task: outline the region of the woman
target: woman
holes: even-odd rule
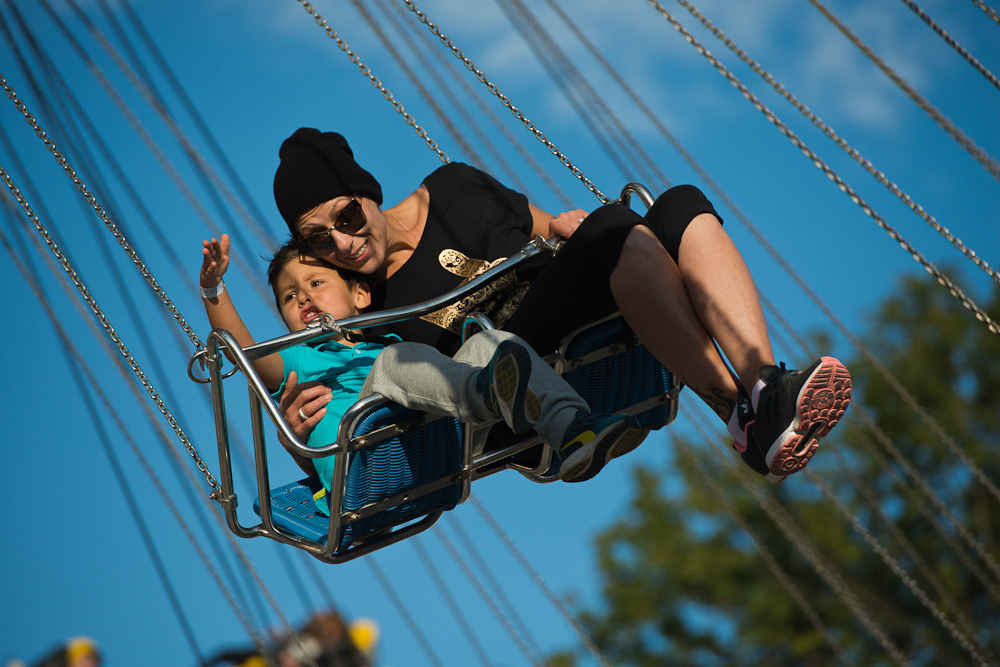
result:
[[[542,353],[550,352],[567,332],[618,310],[645,346],[725,422],[744,461],[774,484],[807,465],[822,438],[841,418],[850,400],[851,384],[847,368],[833,357],[823,357],[802,373],[776,365],[756,289],[747,267],[710,202],[693,186],[678,186],[662,194],[644,217],[619,204],[604,205],[591,213],[578,209],[553,216],[531,205],[525,197],[470,166],[452,163],[432,172],[418,189],[394,206],[383,209],[379,182],[356,162],[347,141],[340,135],[302,127],[282,144],[273,188],[278,209],[303,250],[343,268],[363,273],[372,288],[372,311],[413,304],[442,294],[519,250],[534,234],[567,240],[553,260],[524,269],[462,303],[392,329],[405,339],[429,343],[450,354],[457,346],[464,313],[483,309],[499,327],[517,334]],[[325,412],[326,388],[314,385],[293,387],[283,397],[281,409],[298,434],[306,434]]]

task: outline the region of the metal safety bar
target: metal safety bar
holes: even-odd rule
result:
[[[303,548],[324,560],[333,560],[338,544],[336,536],[344,525],[370,515],[385,506],[392,498],[342,517],[340,510],[342,498],[330,497],[331,518],[327,543],[320,546],[283,531],[274,524],[270,503],[260,502],[260,525],[249,527],[242,525],[238,519],[230,449],[229,427],[222,381],[233,375],[235,369],[241,371],[248,383],[258,494],[260,498],[269,498],[270,484],[264,432],[265,415],[275,427],[287,449],[307,458],[341,456],[342,464],[337,465],[332,488],[341,488],[347,475],[347,453],[369,446],[407,430],[402,427],[352,439],[353,429],[364,412],[387,400],[377,395],[362,400],[347,413],[342,421],[338,441],[311,448],[298,438],[284,419],[253,366],[253,361],[301,343],[328,340],[342,331],[363,329],[397,322],[427,314],[475,293],[487,284],[512,271],[531,258],[556,252],[558,245],[537,237],[517,253],[460,287],[436,298],[408,307],[361,315],[335,322],[328,318],[319,326],[243,348],[227,330],[215,329],[207,336],[206,349],[196,353],[189,363],[189,375],[197,362],[208,371],[208,380],[194,379],[211,385],[220,463],[221,502],[229,528],[239,537],[265,536]],[[462,467],[457,482],[462,484],[461,501],[468,497],[473,467],[471,444],[476,438],[473,430],[489,428],[492,424],[468,425]],[[229,354],[234,368],[224,375],[222,371],[224,354]],[[427,419],[407,426],[413,428],[431,420]],[[533,445],[526,444],[520,448],[510,448],[513,453]],[[428,489],[414,489],[411,493],[416,494]],[[432,482],[426,487],[433,489],[439,486]]]

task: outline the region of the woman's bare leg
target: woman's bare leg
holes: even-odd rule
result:
[[[625,319],[650,352],[705,401],[722,420],[728,420],[733,410],[737,396],[736,381],[698,315],[690,297],[681,271],[656,237],[646,226],[638,225],[630,231],[610,280],[613,295]],[[698,298],[706,298],[703,289]]]
[[[757,290],[744,260],[716,217],[708,212],[694,218],[683,234],[679,252],[679,267],[683,282],[694,310],[707,332],[719,345],[749,395],[762,367],[774,364],[774,357]]]

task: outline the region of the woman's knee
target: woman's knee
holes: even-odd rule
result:
[[[722,219],[700,189],[692,185],[681,185],[669,189],[658,197],[644,218],[644,222],[656,235],[674,261],[678,261],[681,239],[688,226],[695,217],[702,213],[712,213],[722,224]]]
[[[622,247],[620,264],[635,268],[651,265],[668,264],[676,263],[666,250],[658,236],[646,225],[637,225],[628,234]]]

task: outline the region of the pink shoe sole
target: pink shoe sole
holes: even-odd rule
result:
[[[822,357],[820,365],[816,368],[798,395],[798,414],[783,436],[773,444],[765,459],[772,474],[784,476],[797,472],[806,466],[819,446],[819,439],[826,436],[843,416],[850,402],[852,391],[851,377],[846,367],[834,357]]]

